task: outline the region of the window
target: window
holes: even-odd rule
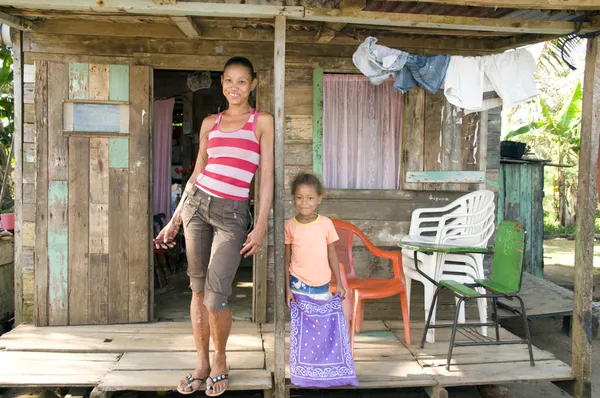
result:
[[[393,89],[391,80],[379,86],[372,85],[368,79],[361,75],[344,75],[328,74],[323,76],[323,182],[327,188],[358,189],[399,189],[401,156],[402,114],[403,103],[402,94]]]

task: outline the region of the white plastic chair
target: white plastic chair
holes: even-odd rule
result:
[[[415,210],[412,215],[409,234],[401,240],[475,247],[486,247],[489,239],[493,235],[495,218],[494,192],[486,190],[480,190],[465,195],[448,205],[440,208],[423,208]],[[418,253],[419,268],[426,274],[437,281],[441,279],[452,280],[462,283],[471,283],[476,279],[481,279],[485,278],[483,267],[483,254],[430,254]],[[425,320],[427,318],[436,287],[415,269],[414,260],[414,253],[410,251],[403,251],[403,267],[406,278],[407,299],[410,307],[411,281],[414,279],[424,284],[424,298]],[[479,318],[481,323],[487,322],[487,304],[486,299],[478,299]],[[428,332],[427,342],[434,342],[434,328]],[[459,317],[460,322],[465,323],[465,311],[462,305]],[[482,326],[482,334],[487,335],[487,328]],[[435,311],[432,317],[432,324],[435,324]]]

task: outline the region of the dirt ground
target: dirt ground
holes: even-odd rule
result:
[[[538,383],[512,383],[481,390],[475,387],[455,388],[448,389],[451,398],[494,398],[498,397],[525,398],[545,397],[549,398],[570,397],[564,390],[549,382]],[[557,284],[572,290],[573,286],[574,241],[563,239],[557,239],[544,242],[545,277]],[[533,342],[537,347],[551,352],[559,359],[569,364],[571,363],[571,338],[562,332],[562,318],[534,319],[530,324]],[[292,390],[291,397],[298,398],[338,397],[361,398],[365,397],[392,398],[402,397],[411,398],[424,398],[428,395],[421,389],[357,390]],[[62,398],[66,394],[66,390],[52,390],[0,389],[0,398]],[[593,345],[592,387],[593,395],[600,397],[600,339],[595,339]],[[600,243],[596,243],[594,265],[597,269],[594,282],[594,299],[600,301]],[[159,398],[159,396],[179,396],[175,393],[162,394],[152,393],[123,392],[114,395],[115,398]],[[501,325],[517,335],[524,336],[521,323],[517,319],[504,321]],[[261,397],[263,392],[228,392],[222,397]],[[206,396],[201,393],[195,393],[197,397]],[[560,386],[568,390],[569,384]]]

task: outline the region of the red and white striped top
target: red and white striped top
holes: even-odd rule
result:
[[[246,123],[242,128],[232,132],[225,132],[220,129],[220,123],[223,113],[218,115],[214,125],[209,132],[207,148],[208,158],[205,168],[196,179],[195,184],[201,189],[211,195],[232,200],[244,201],[249,199],[249,190],[252,179],[259,165],[260,155],[260,143],[256,135],[256,129],[259,112],[255,109],[251,113]]]

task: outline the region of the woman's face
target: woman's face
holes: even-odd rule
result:
[[[242,65],[231,65],[225,69],[222,78],[223,93],[230,105],[242,105],[247,103],[251,92],[256,86],[256,79],[252,78],[249,68]]]

